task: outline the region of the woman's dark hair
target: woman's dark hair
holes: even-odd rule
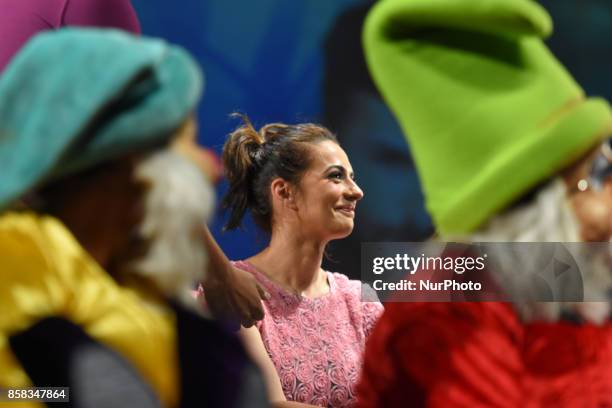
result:
[[[272,212],[269,188],[272,180],[279,177],[296,185],[312,161],[308,149],[308,144],[329,140],[338,143],[336,137],[327,129],[319,125],[308,123],[293,125],[274,123],[265,125],[257,132],[246,115],[233,114],[242,118],[243,124],[229,135],[223,149],[223,161],[230,188],[222,202],[223,208],[230,211],[229,219],[225,226],[225,230],[231,230],[239,227],[247,209],[251,210],[253,218],[257,225],[267,232],[271,231],[271,218]]]

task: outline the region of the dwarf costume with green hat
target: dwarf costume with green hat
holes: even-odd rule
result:
[[[585,98],[582,90],[546,47],[542,39],[551,33],[552,24],[547,12],[533,0],[383,0],[376,3],[365,21],[363,40],[366,59],[374,81],[399,122],[410,145],[425,194],[427,207],[441,236],[466,235],[482,227],[488,220],[583,156],[610,134],[612,117],[606,100]],[[359,407],[401,407],[408,406],[453,407],[495,406],[500,407],[595,407],[612,405],[612,325],[569,322],[524,322],[510,303],[491,302],[389,303],[367,343],[361,382],[358,387]]]
[[[97,264],[68,229],[57,218],[13,206],[25,193],[68,175],[77,175],[94,166],[132,154],[166,148],[175,131],[192,115],[202,91],[202,75],[196,62],[182,49],[157,39],[133,36],[120,31],[76,28],[40,34],[30,40],[0,76],[0,304],[0,388],[20,388],[32,386],[71,387],[67,397],[74,407],[104,406],[167,407],[190,406],[236,406],[247,394],[256,405],[266,396],[259,383],[240,388],[244,381],[251,381],[245,372],[257,373],[237,339],[215,324],[146,285],[119,284]],[[43,406],[38,402],[26,401],[23,406]],[[228,380],[237,389],[223,388]]]
[[[583,155],[611,130],[610,108],[605,100],[585,98],[582,90],[541,41],[553,30],[550,17],[534,0],[400,0],[379,2],[365,21],[364,46],[370,72],[381,93],[398,120],[410,145],[425,194],[427,207],[441,235],[469,233],[531,189]]]

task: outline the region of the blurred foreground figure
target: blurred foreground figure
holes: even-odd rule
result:
[[[120,406],[146,407],[159,406],[266,406],[263,380],[246,356],[237,338],[199,314],[191,293],[194,282],[206,279],[206,268],[208,235],[203,224],[214,206],[213,190],[202,168],[194,141],[195,124],[191,115],[201,94],[202,76],[195,62],[181,49],[157,40],[135,37],[118,31],[89,29],[68,29],[36,35],[13,59],[0,78],[0,280],[0,387],[70,386],[70,404],[75,407]]]
[[[427,206],[442,240],[471,242],[609,242],[612,236],[611,115],[607,101],[585,98],[581,89],[544,46],[541,39],[553,30],[548,14],[537,3],[526,0],[411,0],[383,0],[374,7],[366,22],[364,38],[368,65],[378,87],[400,122],[410,144],[424,190]],[[475,302],[471,303],[389,303],[367,346],[364,369],[358,395],[361,407],[431,406],[436,407],[599,407],[612,405],[612,329],[608,303],[532,303]],[[599,264],[595,259],[583,273],[584,288],[604,294],[611,289],[610,258]]]

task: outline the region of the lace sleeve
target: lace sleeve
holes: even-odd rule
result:
[[[363,326],[364,334],[366,338],[368,337],[382,313],[383,313],[384,309],[383,305],[377,301],[365,301],[362,306]]]

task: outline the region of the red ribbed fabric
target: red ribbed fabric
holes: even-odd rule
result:
[[[522,324],[510,304],[491,302],[477,303],[387,303],[385,312],[379,321],[367,343],[362,374],[357,390],[359,407],[550,407],[612,407],[612,323],[599,327],[589,324],[578,325],[567,322]]]

